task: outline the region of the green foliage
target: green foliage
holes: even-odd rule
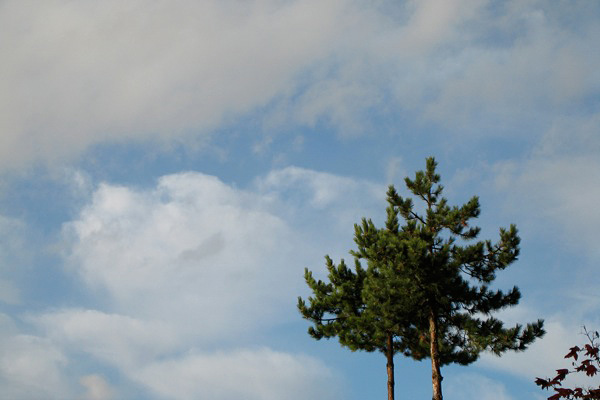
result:
[[[507,229],[500,228],[500,240],[494,244],[489,240],[472,242],[479,236],[480,228],[469,224],[471,220],[478,217],[480,213],[479,199],[475,195],[465,205],[450,207],[446,199],[442,197],[443,187],[439,182],[441,177],[435,172],[437,164],[433,158],[427,158],[426,171],[417,172],[414,179],[406,178],[405,183],[414,196],[424,203],[425,211],[423,215],[414,210],[412,198],[403,199],[392,185],[388,191],[388,202],[395,213],[404,219],[405,224],[402,229],[412,262],[405,264],[422,300],[424,308],[434,315],[440,332],[440,342],[445,349],[440,354],[442,364],[451,363],[467,364],[476,360],[480,352],[488,350],[498,355],[508,350],[523,350],[536,338],[544,334],[542,320],[532,323],[523,328],[520,324],[506,329],[503,323],[489,314],[517,304],[520,298],[520,291],[515,286],[506,293],[499,290],[493,290],[488,286],[495,278],[497,273],[515,261],[519,254],[519,238],[514,224]]]
[[[302,298],[298,298],[298,307],[303,317],[313,322],[308,333],[316,339],[337,337],[342,345],[354,350],[390,352],[385,339],[393,337],[393,353],[400,352],[417,360],[431,356],[439,393],[435,398],[441,399],[439,366],[451,363],[468,364],[474,362],[482,351],[490,351],[498,355],[509,350],[523,350],[544,333],[542,320],[522,326],[507,327],[491,313],[517,304],[521,296],[517,286],[506,292],[489,288],[498,273],[518,258],[520,240],[515,225],[500,230],[498,242],[476,241],[481,229],[469,223],[480,215],[479,199],[475,196],[462,206],[450,206],[444,197],[439,175],[435,172],[437,164],[433,158],[427,158],[425,171],[417,172],[414,179],[406,178],[405,183],[415,199],[423,203],[424,213],[416,212],[412,198],[402,198],[392,185],[388,190],[385,228],[377,228],[369,218],[354,226],[357,249],[350,252],[355,259],[354,269],[348,268],[343,260],[337,266],[326,256],[329,283],[315,280],[309,270],[305,269],[305,279],[313,294],[306,303]],[[366,268],[360,263],[365,260]]]

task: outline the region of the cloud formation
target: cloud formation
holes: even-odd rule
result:
[[[598,157],[600,142],[597,130],[600,113],[579,119],[561,119],[545,132],[538,143],[527,157],[520,160],[514,159],[499,162],[492,166],[492,177],[496,190],[506,194],[506,208],[511,210],[511,214],[516,215],[543,231],[549,225],[560,226],[560,230],[551,232],[553,237],[570,248],[592,257],[599,255],[596,244],[598,237],[597,227],[600,222],[600,212],[596,206],[600,201],[600,161]]]
[[[68,363],[68,359],[65,353],[61,349],[46,338],[27,334],[20,333],[17,325],[13,319],[5,314],[0,314],[0,386],[2,386],[2,396],[13,399],[43,398],[56,399],[74,396],[72,390],[64,374],[65,368]]]
[[[166,139],[186,135],[191,131],[205,132],[230,118],[266,104],[276,96],[293,89],[295,76],[331,50],[338,32],[333,31],[335,17],[341,13],[342,2],[296,2],[262,1],[243,4],[235,1],[179,2],[157,2],[152,5],[138,1],[123,3],[114,0],[97,5],[56,0],[32,6],[17,2],[3,2],[0,24],[4,51],[12,57],[3,57],[0,67],[3,76],[0,103],[2,114],[2,138],[0,159],[4,165],[26,163],[32,160],[70,156],[95,143],[160,137]]]
[[[341,394],[339,379],[321,362],[309,357],[292,355],[263,348],[263,349],[231,351],[223,353],[201,354],[193,353],[174,360],[157,361],[145,366],[135,374],[135,379],[147,386],[154,392],[166,398],[184,399],[195,398],[208,398],[218,400],[241,398],[252,400],[264,400],[320,398],[331,400],[340,398]]]
[[[138,385],[157,398],[181,399],[204,396],[216,399],[244,398],[253,399],[304,398],[308,395],[327,399],[340,398],[339,376],[323,363],[302,354],[288,353],[265,347],[253,348],[253,336],[295,317],[294,295],[300,292],[302,270],[321,248],[303,253],[308,248],[324,236],[315,232],[325,224],[335,230],[361,204],[369,204],[370,194],[363,191],[363,202],[342,203],[344,199],[369,185],[351,179],[290,167],[256,180],[251,189],[243,190],[225,184],[215,177],[192,172],[163,176],[153,188],[135,188],[104,183],[97,186],[77,217],[63,227],[63,242],[67,273],[78,278],[95,301],[97,308],[59,308],[28,314],[23,320],[41,334],[39,340],[55,352],[49,363],[83,362],[80,357],[116,370],[132,384]],[[79,386],[70,381],[69,391],[83,390],[88,398],[97,398],[101,392],[119,398],[119,388],[98,373],[86,368],[89,373],[78,377]],[[302,232],[292,232],[289,223],[295,218],[290,211],[302,203],[305,210],[320,210],[329,217],[319,218],[318,225],[305,225]],[[66,379],[66,368],[56,368],[57,379]],[[340,214],[330,213],[331,209],[346,210]]]
[[[113,391],[109,384],[105,380],[102,376],[94,374],[92,375],[87,375],[81,378],[80,381],[81,385],[86,388],[86,392],[84,395],[84,400],[109,400],[113,398]]]
[[[148,191],[103,184],[94,193],[91,203],[83,209],[78,220],[65,225],[65,234],[71,244],[67,257],[72,268],[90,288],[107,295],[110,310],[127,315],[142,316],[175,324],[198,340],[222,339],[241,330],[252,330],[261,315],[268,315],[279,306],[274,300],[290,290],[285,285],[291,274],[297,274],[285,260],[292,252],[293,235],[283,220],[265,210],[258,195],[231,188],[213,177],[195,173],[183,173],[160,178],[156,188]],[[118,324],[129,322],[114,320]],[[161,329],[150,329],[156,333]]]
[[[392,112],[409,113],[424,121],[433,121],[455,135],[465,130],[480,135],[506,134],[519,123],[542,124],[572,104],[579,104],[599,92],[597,66],[600,56],[588,51],[600,34],[600,30],[587,15],[592,13],[581,3],[569,11],[582,22],[577,26],[569,24],[558,3],[510,1],[499,4],[484,0],[377,2],[367,5],[348,0],[314,1],[186,1],[153,3],[109,1],[93,4],[55,0],[33,6],[17,1],[3,2],[0,17],[0,34],[3,52],[12,56],[0,59],[0,110],[0,168],[25,166],[31,162],[71,159],[97,143],[155,140],[162,142],[200,140],[216,128],[235,123],[238,118],[254,116],[268,129],[295,126],[329,125],[340,134],[357,134],[370,128],[369,115],[385,116]]]
[[[513,400],[503,384],[487,377],[474,373],[463,373],[450,378],[447,384],[444,396],[450,400],[475,400],[479,399],[484,400]]]

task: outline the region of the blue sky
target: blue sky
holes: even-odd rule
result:
[[[312,341],[295,307],[297,295],[309,295],[302,276],[306,266],[322,277],[325,255],[349,259],[354,224],[364,216],[383,223],[386,185],[394,183],[404,195],[403,177],[423,168],[425,156],[435,156],[451,205],[480,195],[482,238],[496,239],[498,227],[516,223],[522,236],[521,259],[497,277],[497,288],[520,287],[523,297],[519,306],[500,314],[509,324],[545,318],[547,335],[524,353],[482,357],[475,365],[443,368],[445,399],[542,399],[548,396],[533,384],[534,377],[551,375],[570,346],[582,342],[581,327],[600,328],[599,208],[600,200],[600,3],[589,1],[512,1],[460,0],[432,1],[274,0],[79,2],[55,0],[40,2],[5,1],[0,4],[0,344],[0,387],[5,398],[89,399],[364,399],[385,397],[385,358],[380,354],[351,353],[334,341]],[[397,398],[429,398],[431,391],[430,364],[396,357]]]

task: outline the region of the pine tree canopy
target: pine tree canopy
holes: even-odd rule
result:
[[[501,321],[490,315],[494,312],[518,304],[521,295],[518,288],[514,287],[507,292],[489,288],[497,273],[516,261],[519,254],[520,239],[515,226],[500,229],[498,242],[493,243],[489,240],[475,242],[481,229],[470,225],[472,219],[477,218],[480,213],[479,200],[476,196],[460,207],[450,207],[442,196],[443,186],[439,184],[440,176],[435,172],[437,164],[433,158],[427,158],[425,171],[417,172],[414,179],[406,178],[405,183],[414,196],[424,203],[425,212],[421,214],[414,211],[412,198],[403,199],[391,185],[388,191],[388,214],[397,214],[406,222],[402,229],[409,256],[405,264],[411,279],[422,299],[424,308],[435,315],[440,335],[441,350],[448,343],[455,347],[440,353],[442,364],[455,362],[466,364],[476,360],[481,351],[488,350],[498,355],[508,350],[524,350],[534,339],[543,335],[543,322],[539,320],[526,326],[517,325],[506,329]]]

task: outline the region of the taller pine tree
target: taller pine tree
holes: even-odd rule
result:
[[[414,211],[413,202],[410,198],[404,199],[391,186],[388,192],[388,201],[395,213],[403,218],[405,222],[402,231],[407,249],[404,267],[413,284],[419,300],[419,309],[415,311],[419,329],[427,328],[428,335],[424,341],[428,343],[432,367],[433,400],[442,400],[440,364],[455,362],[465,364],[475,361],[480,353],[486,350],[498,355],[509,350],[522,351],[537,338],[544,335],[543,321],[532,322],[524,328],[519,324],[505,329],[503,322],[492,316],[494,312],[518,304],[520,297],[518,288],[514,287],[506,293],[489,288],[498,272],[512,264],[518,258],[520,238],[514,225],[507,229],[500,228],[500,240],[494,244],[489,240],[472,242],[478,237],[481,228],[470,226],[470,221],[480,214],[479,200],[476,196],[460,207],[450,207],[442,196],[443,186],[439,184],[440,177],[436,172],[437,162],[429,157],[426,161],[426,170],[417,172],[414,179],[405,178],[406,187],[423,203],[424,213]],[[453,348],[444,348],[450,343]]]

